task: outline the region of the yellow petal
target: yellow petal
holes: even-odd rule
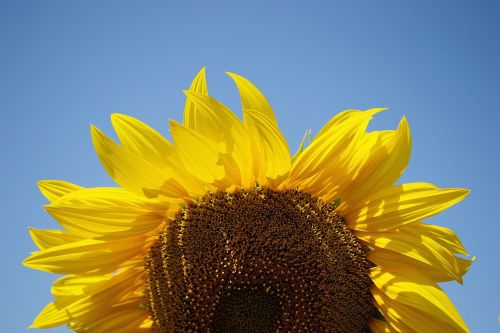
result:
[[[50,201],[52,202],[69,193],[77,190],[82,189],[82,187],[65,181],[55,180],[40,180],[38,184],[39,189],[44,196]]]
[[[97,270],[103,273],[112,272],[122,265],[126,264],[128,260],[144,253],[144,247],[147,245],[145,237],[133,237],[110,241],[105,241],[93,239],[87,239],[76,242],[53,247],[39,252],[35,252],[29,257],[23,261],[23,265],[36,269],[61,274],[82,274]]]
[[[226,176],[233,172],[235,174],[231,177],[237,185],[242,185],[247,187],[254,184],[255,179],[255,175],[251,167],[254,157],[253,153],[255,143],[249,132],[235,115],[228,108],[218,101],[208,96],[198,93],[189,91],[185,91],[188,99],[191,100],[197,114],[196,123],[191,128],[202,135],[221,148],[222,152],[227,153],[225,159],[220,158],[218,162],[224,165]]]
[[[407,306],[399,302],[388,297],[382,292],[374,288],[373,295],[376,303],[381,309],[389,323],[396,327],[402,327],[403,323],[404,330],[399,331],[403,333],[410,332],[432,332],[453,333],[457,332],[455,329],[440,319],[433,316],[430,316],[425,312],[413,307]]]
[[[94,126],[90,128],[95,149],[103,165],[110,176],[122,187],[132,192],[149,197],[158,197],[160,194],[168,197],[174,197],[185,196],[187,192],[173,176],[176,175],[163,167],[163,169],[150,163],[141,157],[133,153],[124,147],[116,144],[103,133]]]
[[[200,121],[198,120],[199,114],[196,109],[196,107],[191,99],[186,99],[185,107],[184,112],[184,125],[191,129],[196,130],[197,125]],[[206,70],[204,66],[196,76],[189,87],[189,91],[199,93],[208,96],[208,89],[206,81]]]
[[[53,283],[51,290],[52,294],[56,297],[75,296],[81,296],[90,291],[94,291],[99,288],[100,283],[108,280],[113,277],[113,274],[101,274],[97,275],[66,275],[60,278]]]
[[[349,175],[355,171],[350,169],[349,164],[355,152],[355,148],[359,140],[364,134],[369,121],[374,114],[384,110],[385,109],[373,109],[363,112],[359,111],[355,112],[354,111],[344,112],[345,116],[343,121],[336,122],[320,135],[316,137],[312,143],[295,159],[285,186],[288,187],[295,187],[320,197],[326,201],[329,201],[341,196],[342,190],[350,181]]]
[[[427,232],[426,227],[422,228],[423,223],[415,222],[404,226],[398,229],[385,232],[355,232],[356,236],[373,247],[384,249],[412,258],[426,265],[431,269],[443,271],[443,275],[448,276],[443,281],[454,279],[462,284],[462,276],[468,269],[470,265],[464,266],[455,255],[456,252],[441,243],[436,236]]]
[[[170,121],[170,128],[175,145],[176,150],[187,171],[196,176],[206,183],[211,183],[217,180],[223,179],[225,175],[223,167],[219,163],[219,155],[221,152],[220,148],[210,144],[202,135],[174,121]]]
[[[419,272],[405,267],[394,266],[390,271],[379,267],[375,267],[370,270],[370,275],[374,283],[372,290],[373,296],[383,295],[394,302],[393,306],[388,306],[388,309],[392,309],[397,313],[399,303],[412,310],[415,315],[422,314],[413,323],[410,318],[404,317],[406,324],[417,332],[469,332],[466,325],[452,303],[441,289],[435,283]],[[383,316],[392,315],[393,312],[384,311]],[[440,327],[440,330],[427,329],[433,327]]]
[[[162,170],[161,171],[163,179],[167,179],[163,185],[163,189],[160,194],[164,192],[171,195],[189,197],[198,196],[206,192],[202,183],[194,176],[186,172],[185,168],[182,164],[172,144],[160,134],[147,125],[134,118],[125,115],[115,114],[112,117],[112,122],[120,140],[124,146],[129,151]],[[152,194],[152,191],[147,192]]]
[[[79,241],[83,239],[82,237],[65,231],[59,230],[43,230],[30,227],[30,234],[33,241],[38,247],[41,250],[47,249],[52,247],[74,242]]]
[[[382,248],[375,248],[368,253],[367,257],[370,261],[383,268],[389,268],[395,266],[401,266],[410,267],[419,271],[433,281],[438,282],[450,281],[454,279],[461,283],[463,283],[462,277],[468,270],[474,260],[469,260],[458,257],[454,257],[445,263],[446,267],[441,265],[436,258],[432,257],[432,253],[427,255],[414,251],[407,253],[400,253]]]
[[[378,132],[375,141],[367,135],[367,140],[362,140],[351,163],[352,167],[358,169],[354,175],[350,177],[351,181],[349,185],[343,193],[346,204],[359,201],[373,193],[379,190],[393,185],[400,177],[404,171],[409,161],[411,150],[411,138],[408,123],[404,117],[400,123],[397,130],[393,135],[391,132]],[[369,142],[370,138],[374,141]]]
[[[223,143],[227,145],[234,145],[234,140],[231,134],[231,130],[242,131],[243,127],[240,121],[236,115],[224,105],[215,99],[206,95],[205,95],[187,90],[184,92],[196,111],[196,122],[192,123],[189,128],[211,139],[216,143]],[[231,151],[230,147],[227,147],[227,151]]]
[[[257,145],[256,149],[258,150],[257,156],[260,156],[260,163],[258,166],[260,169],[259,173],[263,178],[259,181],[265,184],[267,178],[274,179],[284,174],[290,170],[291,162],[291,158],[287,142],[280,130],[265,114],[244,108],[243,113],[244,123]]]
[[[189,90],[183,91],[187,96],[184,117],[184,126],[202,135],[209,144],[219,147],[219,154],[218,163],[223,166],[225,173],[225,178],[223,182],[217,181],[213,183],[222,188],[226,187],[225,183],[232,183],[234,186],[239,185],[248,186],[253,183],[254,179],[253,170],[247,166],[252,164],[252,150],[250,146],[252,142],[248,132],[245,129],[238,118],[228,108],[218,101],[208,96],[205,75],[205,69],[203,68],[193,81]]]
[[[61,304],[56,305],[53,301],[45,306],[40,313],[35,319],[32,324],[29,328],[50,328],[58,326],[63,324],[70,319],[68,318],[54,315],[57,311]]]
[[[309,137],[309,145],[312,141],[311,134],[311,128],[304,133],[304,134],[301,140],[299,147],[296,152],[293,156],[292,159],[292,163],[303,151],[305,146],[306,138]]]
[[[124,332],[131,333],[147,333],[151,332],[151,327],[141,327],[141,324],[151,316],[148,311],[137,306],[122,306],[113,308],[105,314],[96,314],[94,319],[77,326],[79,330],[77,330],[82,332],[103,333],[120,333]],[[77,328],[73,326],[72,329]]]
[[[327,132],[331,130],[331,128],[339,126],[341,123],[350,119],[354,116],[364,111],[358,110],[346,110],[337,114],[330,119],[320,130],[316,135],[316,139],[322,136]]]
[[[56,296],[56,300],[45,307],[34,321],[32,327],[41,328],[48,328],[71,322],[82,323],[90,323],[112,311],[113,307],[120,306],[125,306],[137,308],[143,297],[133,294],[133,288],[128,287],[132,284],[135,288],[133,281],[139,277],[140,271],[129,269],[116,274],[108,275],[106,279],[97,280],[89,283],[85,286],[85,295],[74,294],[70,296]]]
[[[466,197],[469,191],[464,189],[440,189],[433,185],[428,183],[410,183],[387,188],[376,192],[364,201],[350,207],[347,210],[341,211],[349,227],[356,230],[365,231],[382,231],[398,227],[421,220],[436,214],[461,201]]]
[[[113,114],[111,117],[111,121],[121,143],[131,152],[143,158],[154,165],[162,167],[162,168],[171,166],[171,160],[167,158],[173,151],[172,145],[169,141],[156,131],[144,123],[132,117],[122,114]]]
[[[46,206],[46,210],[64,227],[71,232],[78,235],[90,237],[98,235],[108,235],[112,236],[116,233],[120,233],[120,237],[126,237],[145,234],[164,225],[170,207],[165,203],[161,203],[138,196],[119,188],[90,188],[73,192]],[[177,210],[176,206],[173,211]]]
[[[404,230],[409,233],[416,237],[419,235],[425,235],[432,238],[442,246],[447,248],[454,254],[462,254],[469,257],[469,254],[458,237],[455,232],[448,228],[444,227],[420,222],[416,222],[408,225],[404,227]]]
[[[269,103],[263,94],[259,90],[256,86],[251,83],[250,81],[243,77],[234,73],[226,72],[234,81],[239,91],[243,110],[253,110],[254,112],[262,114],[266,118],[268,119],[271,124],[277,126],[277,121],[275,117],[274,113]]]
[[[258,179],[261,184],[267,184],[267,178],[274,179],[290,170],[291,158],[287,142],[279,128],[273,111],[265,96],[249,81],[241,76],[233,73],[227,73],[234,81],[239,91],[242,104],[243,121],[245,126],[248,130],[255,141],[257,151],[252,154],[255,156],[260,156],[260,159],[255,159],[253,167]]]

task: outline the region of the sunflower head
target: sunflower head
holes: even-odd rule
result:
[[[46,306],[31,327],[48,328],[65,324],[76,332],[286,332],[469,332],[465,324],[437,282],[453,280],[461,282],[471,263],[458,237],[448,228],[427,224],[421,221],[462,200],[469,191],[462,189],[442,189],[428,183],[395,184],[408,163],[411,145],[408,123],[404,117],[396,130],[366,132],[371,117],[385,109],[347,110],[335,116],[306,144],[306,134],[297,152],[292,155],[269,104],[261,92],[245,78],[229,72],[241,95],[243,121],[218,101],[209,96],[203,68],[188,89],[183,123],[170,121],[171,142],[139,120],[126,115],[112,115],[112,122],[121,144],[116,143],[95,127],[91,127],[92,139],[102,165],[119,186],[115,188],[86,188],[66,182],[53,180],[40,182],[40,190],[50,202],[45,208],[62,226],[61,230],[30,229],[30,233],[39,250],[23,261],[26,266],[64,275],[53,284],[54,301]]]

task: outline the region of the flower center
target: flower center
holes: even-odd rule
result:
[[[310,195],[296,190],[275,190],[257,187],[251,191],[241,190],[234,193],[221,192],[208,195],[182,209],[160,235],[158,240],[149,252],[146,264],[148,302],[155,329],[160,332],[283,332],[368,332],[368,320],[373,317],[376,311],[372,303],[370,290],[371,282],[367,272],[372,265],[366,258],[366,249],[348,229],[332,204],[326,204]]]

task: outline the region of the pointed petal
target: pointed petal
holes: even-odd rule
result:
[[[295,187],[320,197],[325,201],[329,201],[341,196],[342,190],[349,183],[350,175],[356,170],[351,170],[349,166],[356,147],[359,140],[364,134],[369,121],[374,114],[384,110],[385,109],[373,109],[364,112],[360,111],[349,111],[341,114],[343,120],[336,122],[315,139],[294,161],[288,178],[284,186],[289,187]]]
[[[309,137],[310,139],[309,145],[312,142],[311,137],[311,128],[304,133],[304,134],[301,140],[299,147],[296,152],[293,156],[292,159],[292,163],[303,151],[305,146],[306,138]]]
[[[50,201],[52,202],[69,193],[84,188],[82,187],[65,181],[55,180],[40,180],[38,184],[39,189],[44,196]]]
[[[291,158],[287,142],[280,130],[269,118],[262,113],[247,109],[243,110],[244,123],[257,145],[258,153],[261,158],[258,167],[260,169],[259,174],[263,176],[260,181],[262,185],[266,183],[266,178],[274,179],[288,172],[291,166]]]
[[[174,196],[189,197],[201,195],[205,192],[203,186],[197,178],[186,172],[172,144],[160,134],[147,125],[134,118],[125,115],[115,114],[112,117],[112,122],[120,140],[127,150],[142,158],[147,162],[162,170],[162,177],[167,179],[163,185],[163,189],[160,193],[164,192]]]
[[[385,232],[355,232],[356,236],[363,241],[367,243],[372,247],[379,248],[371,252],[372,260],[383,267],[382,260],[386,266],[387,262],[383,256],[389,254],[384,252],[376,258],[374,256],[379,252],[378,249],[384,249],[390,251],[398,257],[393,260],[405,260],[401,256],[414,259],[425,266],[426,270],[438,271],[440,274],[433,273],[432,276],[438,276],[440,281],[445,281],[453,279],[457,280],[457,282],[462,283],[462,277],[467,271],[471,263],[470,260],[463,259],[455,256],[455,245],[457,241],[461,244],[455,234],[450,230],[451,234],[447,235],[448,239],[453,245],[449,248],[447,243],[442,243],[436,234],[432,233],[433,228],[422,223],[416,222],[404,226],[398,229]],[[465,251],[462,246],[461,250]]]
[[[410,318],[403,316],[407,325],[418,332],[432,332],[437,330],[427,328],[439,327],[439,332],[469,332],[466,325],[452,303],[441,289],[432,281],[417,271],[404,267],[404,270],[397,266],[390,271],[376,267],[371,269],[370,275],[374,283],[372,291],[373,297],[382,295],[395,303],[387,308],[392,309],[401,316],[401,314],[396,311],[406,309],[413,309],[413,313],[415,317]],[[393,315],[388,311],[384,311],[382,315]],[[398,308],[398,303],[404,305]],[[416,321],[409,321],[414,318]]]
[[[184,125],[191,129],[196,130],[197,126],[199,122],[199,115],[194,104],[192,100],[187,99],[185,104],[184,115]],[[198,93],[204,95],[208,96],[208,89],[206,79],[206,70],[204,66],[196,76],[189,87],[189,91]]]
[[[65,196],[49,205],[45,206],[46,210],[64,227],[74,234],[89,237],[107,235],[113,237],[116,233],[120,233],[120,237],[127,237],[144,234],[163,226],[169,211],[169,206],[165,203],[149,200],[118,188],[90,188],[74,192]],[[172,208],[173,212],[177,211],[177,206]]]
[[[57,307],[55,303],[51,302],[45,306],[36,318],[30,328],[50,328],[62,325],[69,319],[64,317],[58,316],[54,313],[57,313]]]
[[[241,99],[244,124],[250,133],[256,144],[256,150],[253,154],[262,158],[256,160],[255,158],[253,168],[260,184],[267,184],[268,178],[275,179],[289,171],[291,162],[290,153],[287,142],[279,128],[274,114],[270,105],[264,95],[249,81],[243,77],[233,73],[226,73],[233,79],[239,91]]]
[[[74,242],[79,241],[83,239],[82,237],[62,230],[43,230],[30,227],[30,234],[33,241],[38,247],[41,250],[47,249],[52,247]]]
[[[269,103],[263,94],[259,91],[257,87],[250,82],[250,81],[243,77],[234,73],[226,72],[234,81],[240,93],[242,105],[243,110],[252,110],[255,112],[260,114],[269,120],[270,123],[277,126],[277,122],[273,111]]]
[[[425,235],[432,238],[436,241],[442,246],[447,248],[454,254],[461,254],[469,257],[469,254],[458,237],[455,232],[448,228],[444,227],[420,222],[416,222],[408,225],[404,227],[404,230],[416,237],[416,235]]]
[[[145,327],[141,327],[141,324],[150,316],[148,311],[137,306],[123,306],[119,307],[115,307],[111,309],[106,313],[102,314],[95,314],[94,320],[88,321],[78,327],[83,332],[102,333],[119,333],[123,332],[132,333],[146,333],[151,332],[151,328]]]
[[[176,150],[187,171],[196,176],[206,183],[211,183],[217,180],[223,179],[225,175],[223,167],[219,163],[219,155],[221,151],[220,147],[216,147],[208,142],[202,135],[174,121],[170,121],[170,128],[175,145]]]
[[[433,185],[428,183],[410,183],[396,186],[384,189],[373,194],[363,202],[357,204],[347,210],[342,211],[342,206],[339,208],[342,212],[350,228],[362,231],[382,231],[398,227],[421,220],[434,215],[444,210],[461,201],[468,195],[469,191],[464,189],[440,189]]]
[[[161,167],[169,167],[171,163],[167,156],[172,153],[173,149],[172,145],[169,141],[156,131],[144,123],[132,117],[122,114],[113,114],[111,117],[111,121],[120,141],[128,150],[152,164]]]
[[[144,247],[147,245],[145,237],[133,237],[110,241],[105,241],[93,239],[88,239],[68,244],[53,247],[39,252],[35,252],[29,257],[22,262],[25,266],[44,271],[60,274],[81,274],[96,270],[105,273],[114,271],[129,260],[139,255],[143,255]]]
[[[460,283],[462,283],[462,277],[468,270],[473,261],[458,257],[454,257],[447,265],[448,266],[452,265],[452,268],[446,268],[437,263],[436,259],[426,257],[420,253],[416,254],[410,253],[400,253],[382,248],[375,248],[368,253],[367,257],[370,261],[383,268],[397,266],[403,266],[418,270],[419,271],[433,281],[438,282],[443,282],[455,279]]]
[[[371,194],[383,188],[391,186],[398,180],[404,171],[409,161],[411,149],[411,138],[408,123],[404,117],[400,123],[397,131],[393,134],[389,132],[379,132],[377,139],[370,144],[369,142],[362,142],[357,150],[356,158],[352,160],[353,168],[359,169],[352,178],[351,186],[346,189],[344,193],[344,201],[348,204],[351,202],[357,202],[367,197]],[[365,137],[369,138],[369,134]]]
[[[96,151],[104,167],[108,173],[117,183],[128,191],[148,197],[158,197],[160,194],[171,197],[180,197],[185,196],[187,192],[172,176],[176,175],[167,169],[161,169],[145,160],[141,157],[133,153],[124,147],[119,145],[114,142],[94,126],[91,129],[92,139]]]
[[[143,298],[133,294],[136,285],[135,280],[140,276],[141,272],[136,270],[129,269],[117,273],[108,275],[104,279],[87,280],[85,286],[83,286],[85,293],[81,295],[75,294],[68,296],[56,296],[56,300],[45,307],[34,321],[32,327],[43,328],[48,328],[72,322],[77,324],[76,326],[85,326],[86,323],[90,324],[107,313],[112,312],[113,308],[119,305],[126,307],[138,308],[139,304]]]
[[[251,153],[253,152],[255,143],[249,132],[235,115],[228,108],[218,101],[208,96],[189,91],[185,91],[188,99],[192,101],[197,113],[197,122],[194,129],[216,145],[220,146],[226,157],[219,160],[225,168],[226,175],[233,173],[233,176],[228,176],[235,181],[235,185],[242,185],[247,187],[254,184],[255,179],[255,175],[251,167],[255,155]]]
[[[108,281],[113,275],[113,273],[109,274],[91,275],[66,275],[60,278],[53,283],[51,290],[52,294],[56,297],[61,296],[61,297],[68,296],[81,296],[85,294],[89,289],[95,290],[100,283],[104,281]]]
[[[322,136],[326,133],[331,130],[331,128],[337,127],[345,121],[347,121],[353,117],[354,116],[362,112],[364,112],[360,110],[346,110],[339,113],[334,116],[322,127],[318,133],[317,132],[316,138],[318,138]]]
[[[197,117],[197,121],[190,126],[189,128],[209,138],[218,143],[223,142],[232,141],[231,132],[231,128],[242,129],[241,121],[224,105],[215,99],[206,95],[205,95],[187,90],[184,92],[196,111]]]

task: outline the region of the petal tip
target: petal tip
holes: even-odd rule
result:
[[[90,128],[90,132],[92,137],[93,137],[102,133],[94,124],[91,124],[89,128]]]
[[[233,72],[227,71],[223,72],[227,75],[236,82],[237,81],[246,80],[248,79],[246,79],[242,76]]]
[[[455,189],[457,194],[457,198],[460,200],[462,200],[464,199],[470,194],[471,190],[469,189],[461,188],[457,188],[459,189]]]
[[[47,186],[50,181],[51,180],[38,180],[36,183],[38,188],[39,188],[40,191],[43,191]]]
[[[118,113],[112,113],[110,117],[112,124],[115,121],[122,121],[128,119],[126,118],[130,118],[131,117],[124,114]]]
[[[399,127],[402,127],[409,128],[409,123],[406,117],[406,116],[403,115],[399,123]]]
[[[30,256],[26,258],[22,261],[22,265],[26,266],[24,267],[32,268],[36,269],[36,265],[33,265],[32,260],[29,259],[31,259],[31,255],[33,255],[34,253],[33,254],[32,252]]]

